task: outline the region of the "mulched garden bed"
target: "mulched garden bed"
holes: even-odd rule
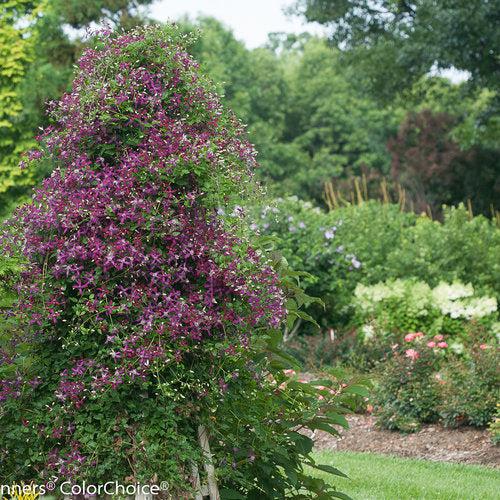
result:
[[[488,431],[469,427],[455,429],[445,428],[439,425],[426,425],[418,432],[411,434],[402,434],[397,432],[379,429],[375,426],[376,417],[369,415],[352,415],[348,417],[350,429],[342,432],[340,438],[332,436],[322,431],[317,431],[315,438],[315,447],[319,450],[335,450],[379,453],[407,457],[449,462],[486,465],[492,467],[500,467],[500,447],[495,446],[491,443]]]

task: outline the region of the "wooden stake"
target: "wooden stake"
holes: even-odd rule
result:
[[[357,200],[358,205],[362,205],[363,203],[363,195],[362,195],[360,187],[358,178],[356,176],[354,179],[354,183]]]
[[[207,432],[205,426],[201,425],[198,428],[198,437],[199,443],[203,451],[203,455],[205,460],[204,465],[205,470],[207,474],[208,489],[208,493],[211,500],[220,500],[220,496],[215,475],[215,470],[213,464],[213,458],[210,450]],[[202,494],[202,491],[199,492]]]
[[[365,173],[363,173],[362,176],[362,181],[364,196],[365,200],[368,201],[369,197],[368,191],[367,180]]]
[[[467,198],[467,205],[469,217],[469,220],[472,220],[473,218],[473,213],[471,199],[469,198]]]
[[[331,181],[327,181],[324,185],[324,192],[323,196],[327,204],[330,211],[334,210],[334,209],[339,207],[339,205],[335,195],[333,184]]]
[[[195,500],[203,500],[203,497],[208,494],[208,489],[204,489],[201,483],[198,468],[196,464],[193,464],[192,469],[192,474],[195,490]]]
[[[383,178],[381,182],[381,188],[383,200],[384,205],[389,203],[389,198],[387,188],[387,182],[385,178]]]

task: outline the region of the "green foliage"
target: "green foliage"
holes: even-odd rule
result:
[[[336,327],[347,324],[353,317],[352,296],[358,283],[374,285],[387,279],[416,279],[434,288],[442,281],[450,283],[457,281],[472,284],[476,294],[500,297],[500,265],[497,256],[500,251],[500,230],[490,221],[482,216],[472,218],[463,206],[444,210],[444,222],[434,221],[427,217],[401,211],[398,205],[369,201],[359,205],[350,205],[327,213],[308,202],[304,202],[295,197],[287,197],[265,205],[259,204],[251,208],[252,230],[277,238],[276,245],[293,268],[306,270],[311,276],[304,277],[303,284],[310,295],[323,298],[325,309],[314,307],[314,315],[322,327]],[[417,329],[418,322],[412,319],[414,325],[401,323],[400,329]],[[428,317],[429,325],[433,321]]]
[[[18,297],[13,285],[22,269],[22,263],[17,259],[10,257],[0,256],[0,339],[0,346],[5,345],[9,340],[13,332],[17,326],[17,320],[10,315],[5,314],[13,305]]]
[[[0,256],[0,309],[9,307],[15,299],[16,295],[12,287],[13,278],[18,275],[21,269],[21,264],[17,259],[10,257]]]
[[[498,257],[500,250],[500,231],[494,222],[482,216],[471,217],[463,205],[456,207],[445,208],[443,221],[432,220],[424,215],[418,217],[411,213],[402,212],[398,205],[369,201],[359,205],[352,205],[331,211],[329,215],[333,225],[342,219],[342,227],[337,236],[338,244],[342,244],[351,252],[355,254],[362,264],[360,282],[364,284],[375,284],[388,278],[399,279],[417,278],[434,288],[442,281],[450,283],[457,281],[472,283],[476,291],[482,294],[500,296],[500,264]],[[311,275],[315,272],[310,268]]]
[[[199,18],[194,24],[187,19],[182,22],[186,30],[201,29],[203,35],[192,51],[209,75],[220,83],[218,88],[226,97],[237,115],[247,124],[250,138],[259,151],[260,176],[271,183],[271,189],[280,194],[300,194],[302,198],[314,199],[320,203],[323,182],[331,178],[359,173],[362,167],[388,172],[389,156],[384,143],[389,132],[395,131],[399,117],[387,108],[382,108],[362,90],[352,84],[358,79],[341,65],[338,52],[329,48],[325,40],[309,37],[272,38],[267,47],[249,50],[225,27],[212,18]]]
[[[435,87],[436,78],[428,76],[441,70],[461,69],[468,80],[460,85],[440,85],[441,95],[434,93],[432,112],[446,112],[456,118],[457,122],[452,133],[464,149],[478,147],[483,151],[457,178],[464,174],[470,179],[462,185],[462,190],[470,189],[466,196],[473,196],[480,205],[481,190],[495,192],[493,174],[493,185],[483,182],[476,185],[478,178],[488,179],[491,171],[498,177],[497,165],[493,159],[498,156],[499,138],[500,97],[498,92],[499,66],[498,61],[499,33],[495,21],[500,13],[498,1],[484,2],[420,0],[415,1],[355,0],[330,1],[318,0],[296,0],[290,10],[294,13],[329,27],[331,43],[341,49],[341,59],[348,71],[355,71],[363,89],[387,103],[391,103],[411,113],[423,109],[422,102],[415,102],[413,98],[425,87]],[[439,169],[442,159],[436,158],[432,166]],[[479,211],[487,213],[489,200],[485,210],[481,207]],[[447,202],[444,197],[437,204]],[[475,185],[472,190],[470,182]]]
[[[489,425],[489,429],[491,436],[492,442],[496,445],[500,444],[500,403],[496,403],[496,411],[495,415],[493,419],[490,423]]]
[[[389,2],[382,0],[345,0],[341,1],[299,0],[295,2],[295,11],[303,15],[309,20],[331,26],[333,42],[353,50],[353,54],[366,60],[370,66],[363,64],[363,69],[371,71],[370,76],[377,77],[376,82],[380,90],[392,91],[401,85],[409,84],[435,66],[439,68],[455,68],[470,72],[474,81],[483,86],[496,88],[499,73],[498,60],[499,34],[494,20],[498,14],[498,3],[476,1],[472,10],[470,2],[464,1],[444,0],[437,2],[430,0],[418,0],[414,2]]]
[[[445,209],[443,222],[433,221],[426,217],[419,217],[414,224],[402,233],[400,243],[387,257],[387,276],[397,278],[414,277],[426,282],[431,286],[435,286],[441,281],[453,282],[455,280],[473,284],[479,292],[494,293],[498,298],[500,293],[500,262],[498,258],[500,250],[500,231],[493,222],[481,216],[471,218],[464,206]]]
[[[293,171],[293,164],[285,170],[283,177],[271,176],[288,192],[320,202],[324,182],[334,177],[343,177],[360,174],[362,167],[381,172],[388,172],[389,159],[384,140],[395,127],[394,116],[388,108],[382,108],[355,85],[356,75],[342,67],[339,53],[327,45],[324,40],[310,39],[299,53],[290,53],[287,74],[290,92],[287,102],[285,142],[298,146],[303,158],[299,170]]]
[[[457,85],[438,77],[421,77],[402,97],[383,105],[366,92],[367,86],[355,66],[346,65],[341,52],[328,46],[324,40],[315,38],[273,39],[268,48],[245,52],[240,44],[219,28],[217,41],[201,55],[202,61],[208,51],[207,60],[217,73],[222,65],[228,84],[224,87],[233,98],[236,111],[248,124],[250,136],[260,149],[261,175],[271,181],[273,191],[280,194],[293,194],[322,203],[322,188],[325,181],[334,178],[344,179],[364,171],[388,174],[391,160],[385,143],[396,134],[398,124],[404,125],[405,114],[426,109],[449,114],[453,121],[452,140],[447,129],[437,138],[438,142],[458,143],[466,150],[456,153],[468,159],[454,175],[452,194],[436,188],[427,201],[440,209],[441,204],[462,201],[472,197],[476,211],[488,213],[495,194],[496,152],[499,146],[495,142],[497,125],[495,115],[486,109],[492,104],[493,92],[482,89],[470,92],[465,84]],[[425,164],[439,169],[446,165],[447,156],[435,152]],[[205,20],[202,27],[212,41],[214,26]],[[226,61],[234,70],[229,72]],[[230,46],[235,48],[227,55]]]
[[[462,425],[469,425],[483,427],[493,420],[495,408],[500,396],[500,376],[498,371],[499,355],[491,344],[486,347],[473,350],[470,357],[463,359],[459,359],[447,365],[442,371],[442,384],[440,385],[441,401],[438,408],[441,417],[445,425],[454,427]]]
[[[32,184],[33,180],[32,172],[21,171],[18,167],[21,152],[32,146],[33,142],[28,131],[22,126],[23,103],[20,85],[25,77],[28,67],[34,58],[34,47],[38,38],[27,27],[21,27],[22,23],[30,20],[37,13],[33,11],[33,2],[25,0],[10,0],[0,6],[0,56],[2,63],[0,71],[0,216],[2,215],[5,192],[11,189]]]
[[[361,277],[358,282],[374,284],[385,279],[389,276],[401,277],[411,276],[411,272],[400,275],[399,271],[393,268],[389,260],[392,253],[400,247],[403,235],[415,224],[416,218],[413,213],[402,212],[399,206],[395,204],[385,204],[375,201],[369,201],[359,205],[350,205],[330,212],[330,217],[335,221],[342,220],[342,231],[339,235],[339,243],[343,245],[357,255],[362,264],[361,270]]]
[[[310,455],[313,444],[311,439],[296,431],[303,426],[312,430],[317,429],[336,434],[335,426],[347,424],[342,414],[357,404],[358,393],[367,394],[367,382],[363,380],[352,381],[343,385],[344,379],[334,378],[306,383],[289,376],[286,367],[299,367],[289,364],[288,357],[281,353],[278,342],[280,337],[261,339],[262,345],[256,344],[255,360],[261,359],[267,351],[267,369],[263,373],[269,373],[265,380],[258,380],[242,366],[226,373],[224,380],[228,385],[227,397],[216,403],[210,426],[214,440],[214,450],[219,464],[217,469],[225,489],[238,491],[242,498],[256,499],[265,498],[283,498],[286,493],[299,496],[299,490],[301,486],[317,493],[323,492],[327,499],[341,494],[326,488],[326,483],[313,481],[305,471],[304,465],[340,476],[344,475],[339,471],[316,463]],[[259,372],[260,361],[254,368]],[[247,403],[252,398],[252,405]]]
[[[437,409],[439,398],[438,384],[434,378],[437,366],[436,354],[432,350],[428,350],[416,360],[407,357],[402,353],[397,352],[390,360],[382,365],[373,396],[374,407],[377,415],[377,423],[384,428],[406,432],[413,432],[419,429],[421,423],[429,423],[437,420],[439,416]]]
[[[143,20],[138,7],[150,5],[153,0],[63,0],[50,0],[54,10],[58,15],[62,22],[70,24],[74,28],[84,28],[88,26],[93,22],[98,23],[104,21],[125,29],[134,27],[138,24],[142,24]]]
[[[342,218],[336,218],[314,206],[309,202],[304,202],[295,197],[279,198],[274,204],[255,207],[251,215],[251,227],[254,231],[263,235],[276,237],[276,246],[293,269],[301,269],[309,273],[303,277],[302,284],[309,295],[321,298],[324,303],[324,307],[316,305],[310,312],[323,327],[331,326],[332,322],[344,321],[349,312],[350,298],[359,277],[361,264],[348,245],[342,245],[342,237],[349,231],[344,227]]]
[[[45,111],[47,101],[58,99],[69,87],[74,65],[85,41],[78,35],[70,37],[64,29],[68,24],[78,28],[86,28],[92,23],[111,22],[114,26],[128,28],[144,22],[137,9],[139,5],[149,4],[151,0],[73,0],[69,1],[53,0],[9,0],[0,6],[0,57],[2,61],[0,78],[0,217],[6,216],[20,203],[28,200],[31,188],[51,173],[50,167],[35,170],[31,169],[20,170],[19,165],[23,153],[34,146],[34,136],[50,123]]]
[[[498,118],[491,110],[496,100],[495,90],[481,89],[470,92],[467,85],[454,85],[444,78],[411,75],[413,84],[403,96],[383,104],[368,93],[370,75],[355,64],[346,64],[343,52],[329,46],[326,40],[306,35],[270,35],[267,46],[249,51],[230,30],[213,18],[201,17],[194,21],[184,19],[179,22],[184,31],[202,30],[203,35],[191,50],[206,72],[217,82],[217,90],[225,96],[237,116],[247,124],[250,139],[259,151],[260,175],[269,185],[270,191],[278,195],[295,194],[323,205],[322,188],[325,180],[349,178],[364,171],[380,175],[389,173],[391,157],[385,143],[394,135],[407,113],[426,109],[447,113],[457,121],[452,136],[464,149],[477,148],[484,152],[475,158],[467,171],[471,180],[491,177],[498,146]],[[30,40],[31,60],[24,65],[23,77],[15,89],[23,112],[8,120],[17,132],[16,151],[10,151],[4,165],[10,179],[7,191],[0,198],[0,214],[4,214],[27,193],[28,187],[50,173],[48,169],[21,172],[17,166],[23,148],[40,127],[49,124],[44,112],[44,102],[57,98],[70,84],[72,66],[85,41],[78,37],[70,39],[62,28],[67,24],[82,28],[93,22],[108,22],[117,27],[127,27],[145,22],[138,7],[150,1],[70,0],[47,0],[43,2],[19,2],[25,9],[17,9],[15,15],[32,35],[23,41]],[[474,189],[467,183],[476,211],[489,212],[489,202],[475,183]],[[27,22],[33,5],[43,14]],[[7,52],[13,42],[11,37],[4,42]],[[437,205],[447,200],[438,197]],[[474,176],[478,170],[486,175]],[[12,29],[12,20],[6,23]],[[390,67],[385,63],[377,66]]]
[[[483,88],[472,90],[467,83],[455,84],[446,78],[435,76],[426,76],[421,78],[399,98],[396,99],[396,105],[402,114],[410,112],[419,112],[426,109],[436,113],[445,113],[454,117],[457,123],[453,129],[451,135],[460,145],[464,151],[474,146],[479,146],[491,150],[497,150],[500,146],[498,130],[499,124],[499,115],[491,112],[495,105],[496,94],[494,90]]]

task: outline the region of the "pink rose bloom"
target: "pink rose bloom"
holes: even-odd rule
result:
[[[414,334],[415,338],[419,338],[424,336],[424,333],[422,332],[417,332]]]
[[[427,345],[429,348],[433,348],[436,347],[436,343],[433,341],[431,341],[427,343]]]
[[[436,345],[440,348],[447,348],[448,346],[449,345],[445,342],[440,342]]]
[[[482,350],[485,350],[489,348],[490,347],[486,344],[482,344],[478,347]]]
[[[419,358],[419,352],[414,349],[409,349],[405,351],[405,353],[406,357],[411,358],[409,359],[415,360]]]
[[[410,342],[414,340],[416,335],[415,333],[408,333],[404,338],[404,339],[406,342]]]
[[[440,334],[435,336],[434,335],[434,340],[437,341],[442,341],[444,338],[444,336]]]
[[[285,369],[284,372],[285,375],[288,376],[292,376],[296,374],[295,370],[291,369]]]

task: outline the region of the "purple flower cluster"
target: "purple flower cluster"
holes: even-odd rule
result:
[[[55,125],[42,133],[37,151],[27,157],[28,168],[36,168],[38,162],[51,162],[55,171],[34,194],[32,203],[19,209],[2,240],[7,251],[20,251],[28,264],[18,285],[17,314],[36,339],[57,339],[60,349],[70,352],[53,400],[77,412],[89,397],[137,378],[146,378],[157,362],[171,361],[171,352],[188,351],[189,346],[213,340],[231,339],[244,345],[256,326],[278,327],[285,315],[284,300],[277,274],[248,243],[227,232],[216,211],[239,191],[255,165],[253,147],[241,137],[243,130],[234,117],[225,111],[189,55],[155,28],[147,28],[113,38],[104,38],[98,47],[84,52],[72,91],[51,107]],[[0,380],[0,399],[19,394],[19,381]],[[75,448],[69,462],[82,462]],[[148,43],[146,54],[141,47],[153,37],[159,38],[156,43]]]

